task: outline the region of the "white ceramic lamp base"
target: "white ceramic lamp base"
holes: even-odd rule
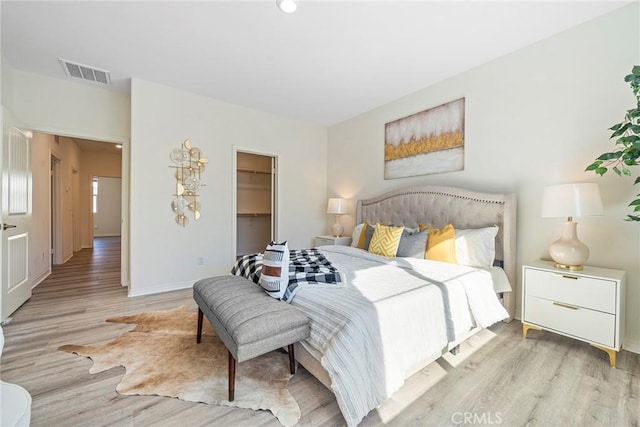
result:
[[[344,232],[344,227],[340,222],[340,220],[339,215],[336,215],[335,222],[331,227],[331,231],[332,235],[336,237],[340,237]]]
[[[551,257],[556,263],[556,267],[572,270],[582,270],[582,266],[587,260],[589,256],[589,251],[588,247],[578,240],[577,233],[577,223],[572,221],[566,221],[563,225],[561,238],[552,243],[548,250]]]

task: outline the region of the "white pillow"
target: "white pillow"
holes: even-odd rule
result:
[[[271,242],[267,247],[264,253],[263,262],[259,284],[265,290],[267,294],[277,299],[281,299],[286,292],[289,281],[289,263],[290,255],[287,241],[281,243]]]
[[[478,267],[492,267],[495,259],[495,240],[498,230],[498,226],[491,226],[491,227],[476,229],[455,229],[455,243],[456,257],[459,264],[464,265]]]
[[[354,229],[352,233],[352,239],[351,246],[353,247],[357,247],[359,240],[361,231],[364,225],[364,223],[362,223],[357,225]]]

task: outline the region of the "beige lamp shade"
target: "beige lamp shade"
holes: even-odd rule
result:
[[[556,185],[545,187],[543,197],[542,217],[578,217],[585,216],[602,215],[603,209],[598,183],[577,183],[571,184]]]
[[[339,198],[328,198],[327,214],[334,214],[341,215],[347,213],[346,206],[346,200]]]
[[[579,271],[589,256],[589,249],[577,238],[577,223],[573,221],[573,217],[602,215],[603,209],[598,185],[594,183],[577,183],[549,186],[544,189],[542,205],[542,217],[567,217],[567,221],[563,225],[561,238],[552,243],[549,249],[550,256],[556,263],[556,267]]]
[[[344,226],[340,222],[340,215],[347,214],[346,205],[346,200],[339,198],[328,198],[327,213],[335,215],[335,222],[330,229],[333,236],[340,237],[344,231]]]

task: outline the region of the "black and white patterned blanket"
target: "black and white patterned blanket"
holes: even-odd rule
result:
[[[290,250],[289,275],[289,281],[287,289],[282,300],[290,303],[298,289],[306,285],[317,285],[321,284],[332,285],[338,285],[342,283],[340,274],[338,271],[319,250],[315,249],[295,250]],[[262,268],[263,256],[262,252],[243,256],[238,259],[231,270],[231,274],[246,277],[258,285]]]

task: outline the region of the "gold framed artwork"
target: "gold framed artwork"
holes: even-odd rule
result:
[[[385,124],[385,145],[384,178],[389,179],[462,170],[464,169],[464,133],[465,111],[465,98],[461,98]]]

